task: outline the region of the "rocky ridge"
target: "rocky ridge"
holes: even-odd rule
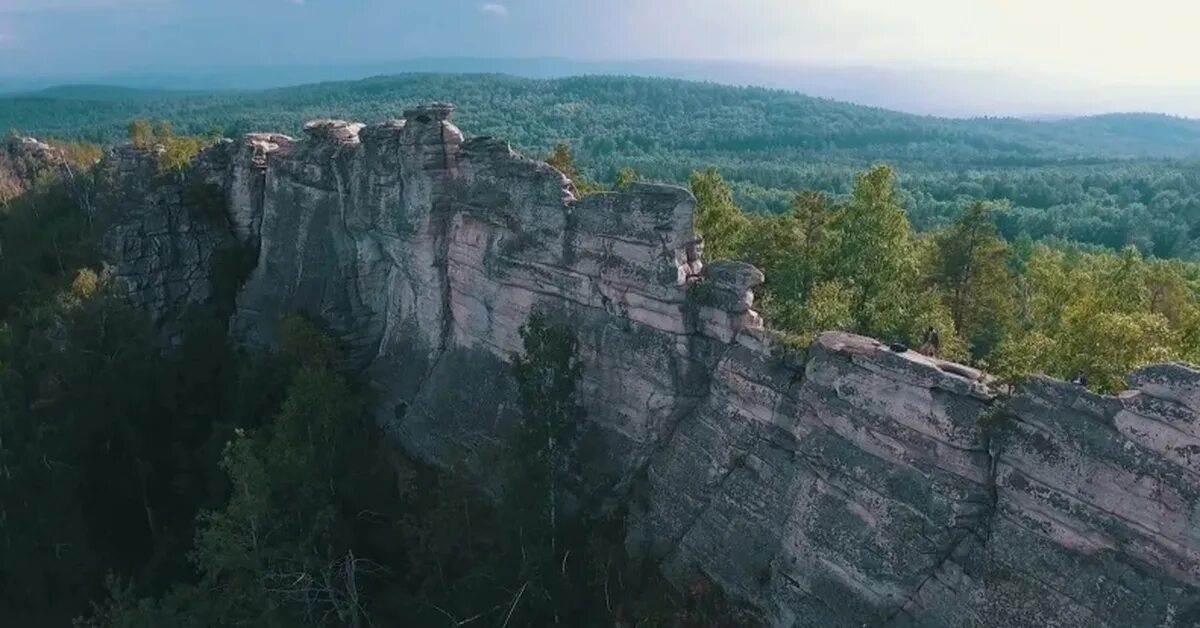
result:
[[[1155,365],[1132,374],[1128,393],[1108,398],[1048,378],[1034,381],[1002,401],[975,370],[838,332],[820,335],[804,357],[788,355],[753,310],[753,288],[764,280],[753,266],[721,260],[704,265],[691,195],[674,186],[639,184],[631,192],[578,196],[566,176],[492,138],[467,138],[450,122],[453,107],[435,103],[406,112],[403,119],[367,126],[329,119],[308,124],[303,139],[260,133],[212,147],[202,155],[192,181],[152,185],[138,151],[118,149],[107,162],[120,197],[105,246],[113,273],[129,284],[133,299],[166,324],[191,304],[211,303],[220,287],[215,262],[231,243],[250,253],[252,269],[237,291],[230,331],[249,346],[271,345],[281,315],[300,310],[323,320],[349,348],[345,360],[372,385],[376,417],[399,448],[485,481],[499,438],[517,418],[507,364],[520,348],[519,329],[536,310],[574,330],[579,342],[589,467],[599,469],[613,496],[630,500],[629,547],[682,587],[702,576],[758,610],[767,625],[804,627],[939,626],[1183,627],[1200,625],[1200,372],[1183,365]]]

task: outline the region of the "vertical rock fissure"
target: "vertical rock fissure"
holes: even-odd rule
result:
[[[986,472],[984,486],[986,500],[979,511],[956,516],[955,522],[949,529],[958,531],[948,543],[943,551],[937,554],[938,558],[909,594],[894,610],[889,613],[881,624],[882,628],[890,627],[902,615],[915,616],[910,608],[916,603],[925,587],[932,581],[936,580],[948,563],[966,560],[970,554],[960,556],[960,552],[968,542],[973,540],[979,543],[979,548],[984,548],[990,539],[992,526],[998,507],[997,472],[997,455],[993,449],[994,437],[992,432],[986,429],[983,432],[986,461]],[[981,419],[990,415],[1003,412],[1003,401],[997,399],[979,415]]]
[[[446,128],[442,126],[439,136],[441,140],[442,168],[431,176],[432,183],[430,221],[434,251],[433,270],[438,278],[440,293],[440,328],[430,361],[413,390],[412,405],[429,414],[430,410],[420,401],[426,393],[426,386],[439,367],[448,352],[453,340],[454,326],[451,277],[449,266],[450,250],[450,232],[453,221],[453,206],[447,189],[452,181],[453,175],[446,138]]]

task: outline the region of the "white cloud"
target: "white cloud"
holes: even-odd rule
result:
[[[508,9],[506,5],[498,3],[486,3],[480,6],[480,11],[485,14],[500,17],[504,17],[508,15]]]

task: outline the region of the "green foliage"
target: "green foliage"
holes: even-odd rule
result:
[[[807,330],[834,330],[851,328],[854,324],[854,291],[839,281],[830,281],[816,284],[810,293],[807,304],[803,309],[803,315],[799,328]]]
[[[12,403],[0,413],[0,442],[4,442],[0,494],[7,513],[0,547],[0,579],[8,583],[0,596],[0,610],[19,625],[60,624],[82,610],[109,571],[133,578],[150,590],[189,573],[185,558],[197,509],[216,498],[212,439],[225,428],[212,417],[233,423],[240,419],[233,407],[239,395],[225,375],[231,359],[222,328],[196,328],[185,334],[178,355],[159,350],[156,330],[144,317],[124,304],[120,290],[86,269],[76,274],[69,289],[7,315],[0,334],[0,398]],[[269,389],[257,388],[254,395],[270,395]]]
[[[50,295],[67,287],[76,269],[99,266],[99,261],[95,249],[96,238],[100,235],[91,210],[98,184],[89,170],[41,169],[35,164],[13,164],[10,171],[26,173],[25,182],[18,181],[6,206],[0,206],[0,321],[13,308],[45,299]],[[0,154],[0,177],[9,162]]]
[[[274,418],[260,427],[232,430],[218,466],[228,479],[228,498],[222,507],[200,513],[192,561],[200,577],[196,583],[176,586],[158,599],[138,599],[126,585],[109,583],[109,600],[97,607],[85,626],[219,625],[226,626],[366,626],[366,581],[376,570],[375,564],[356,555],[355,513],[361,512],[363,489],[383,483],[382,466],[376,465],[359,398],[347,380],[334,370],[332,341],[302,318],[290,317],[282,326],[279,361],[290,379]]]
[[[696,230],[704,237],[706,256],[710,259],[732,259],[740,248],[743,235],[747,222],[746,218],[735,204],[730,190],[716,169],[711,168],[705,171],[693,173],[690,180],[691,190],[696,199]]]
[[[781,333],[776,344],[772,347],[772,359],[775,363],[786,365],[790,363],[802,362],[813,340],[812,336],[803,336],[787,333]]]
[[[525,351],[514,359],[514,383],[523,418],[507,441],[504,501],[414,463],[384,456],[356,385],[336,368],[337,346],[318,326],[298,316],[283,320],[278,353],[248,356],[232,349],[226,336],[234,289],[246,271],[247,251],[230,242],[213,256],[214,300],[183,313],[181,334],[165,347],[159,329],[124,301],[124,289],[93,269],[92,235],[103,231],[86,202],[113,200],[81,185],[88,173],[80,171],[76,179],[56,176],[17,198],[0,218],[0,412],[0,583],[0,614],[17,625],[107,627],[309,626],[432,625],[478,617],[518,625],[576,625],[580,616],[606,622],[658,614],[672,621],[719,608],[720,595],[683,600],[625,559],[623,515],[597,505],[605,490],[581,463],[582,423],[576,388],[580,368],[574,339],[566,329],[537,316],[524,328]],[[202,209],[203,191],[184,187],[185,202]]]
[[[975,359],[989,354],[1009,332],[1016,318],[1014,284],[1008,272],[1009,248],[998,236],[987,205],[978,202],[971,204],[954,224],[934,237],[933,282],[943,291],[945,304],[953,320],[953,327],[968,344]]]
[[[181,172],[190,166],[199,154],[209,143],[206,138],[198,137],[172,137],[163,142],[163,151],[159,157],[159,166],[162,171],[168,173],[176,173]]]
[[[153,130],[153,135],[156,140],[163,143],[167,142],[174,137],[175,133],[172,125],[167,120],[161,120],[154,125]]]
[[[517,383],[518,397],[524,413],[512,447],[522,454],[514,457],[513,486],[520,487],[520,493],[509,495],[505,502],[519,511],[532,529],[542,529],[547,536],[546,541],[553,552],[556,545],[557,527],[564,500],[579,490],[580,472],[576,464],[580,425],[584,417],[575,394],[582,368],[577,355],[577,343],[569,329],[552,323],[541,314],[534,314],[521,331],[525,353],[513,358],[513,376]]]
[[[560,142],[555,145],[553,151],[545,159],[546,163],[550,165],[569,178],[573,183],[577,192],[582,196],[602,191],[602,187],[594,183],[582,174],[577,168],[571,146],[564,142]]]
[[[900,206],[894,172],[884,165],[860,174],[851,200],[831,218],[828,242],[820,246],[821,274],[825,279],[841,281],[852,294],[855,331],[878,337],[911,337],[914,331],[912,321],[918,261],[914,255],[911,230],[906,215]]]
[[[1141,259],[1136,253],[1071,255],[1039,245],[1031,256],[1017,301],[1024,318],[1019,330],[1002,341],[994,354],[994,369],[1001,375],[1017,380],[1030,373],[1044,373],[1064,378],[1083,372],[1095,388],[1112,393],[1123,388],[1124,377],[1134,368],[1153,362],[1196,359],[1197,290],[1196,269],[1179,264]]]
[[[773,217],[746,217],[725,196],[721,214],[739,222],[737,242],[720,241],[718,245],[736,250],[735,257],[758,265],[767,275],[758,303],[769,324],[807,344],[820,330],[839,329],[902,342],[947,359],[973,361],[1009,381],[1019,381],[1037,372],[1066,379],[1083,372],[1093,387],[1109,392],[1122,389],[1124,377],[1133,369],[1152,362],[1200,358],[1200,264],[1145,258],[1132,246],[1119,253],[1086,252],[1075,246],[1038,244],[1025,236],[1010,247],[997,232],[995,211],[983,203],[970,203],[954,223],[926,238],[912,235],[890,168],[877,167],[862,174],[851,198],[838,204],[811,190],[794,193],[791,212]],[[923,346],[929,328],[937,333],[938,346]]]
[[[584,412],[579,404],[577,388],[582,371],[576,339],[570,329],[552,322],[547,316],[535,312],[521,330],[524,352],[514,357],[512,370],[522,414],[506,454],[511,466],[502,508],[510,522],[507,533],[514,548],[520,548],[516,577],[529,596],[520,607],[519,622],[526,625],[555,625],[578,613],[588,600],[586,590],[589,543],[604,540],[585,523],[587,509],[581,505],[591,499],[594,487],[585,486],[579,451]],[[576,554],[576,561],[568,565],[571,554]]]
[[[0,210],[0,467],[0,615],[15,625],[62,625],[78,614],[87,627],[327,626],[459,624],[475,618],[483,625],[579,625],[584,617],[601,624],[738,625],[740,620],[709,582],[699,581],[681,598],[625,557],[622,513],[603,506],[606,488],[585,465],[588,437],[577,391],[580,369],[575,337],[545,316],[530,318],[511,371],[521,419],[506,436],[501,501],[414,462],[383,458],[358,385],[336,367],[337,344],[310,320],[285,319],[276,355],[238,354],[225,338],[232,298],[252,253],[231,245],[219,251],[215,302],[188,311],[182,340],[170,348],[96,268],[94,147],[69,148],[70,169],[32,172],[27,165],[0,159],[0,175],[18,182]],[[625,188],[638,177],[626,164],[659,179],[691,181],[708,256],[748,260],[767,271],[757,301],[771,324],[784,332],[774,357],[794,364],[819,330],[842,328],[915,344],[933,327],[945,358],[973,360],[1014,381],[1039,372],[1066,378],[1082,371],[1098,390],[1118,391],[1128,370],[1155,360],[1200,360],[1200,264],[1149,256],[1191,254],[1198,178],[1176,163],[1044,162],[1083,133],[1050,124],[1035,141],[1014,123],[929,121],[814,102],[785,94],[662,81],[594,78],[551,82],[533,99],[524,80],[487,76],[472,86],[443,76],[368,81],[372,95],[309,88],[333,103],[340,98],[383,115],[380,94],[459,89],[471,97],[464,117],[540,148],[546,137],[572,137],[594,171]],[[178,111],[209,112],[188,123],[241,125],[302,115],[312,94],[280,89],[243,108],[233,94],[172,101],[137,115],[177,118]],[[203,141],[141,122],[128,129],[135,146],[162,150],[164,171],[183,176]],[[884,146],[899,146],[911,173],[902,191],[891,168],[877,166],[849,179]],[[565,142],[549,158],[585,192],[590,190]],[[87,114],[127,120],[130,106],[115,99]],[[630,103],[655,103],[661,125],[645,134],[646,111],[629,113]],[[1119,253],[1031,237],[1056,236],[1108,245]],[[181,188],[191,204],[203,209],[212,190]],[[744,214],[736,202],[749,196],[774,213]],[[485,96],[520,108],[471,110]],[[534,114],[547,125],[512,128]],[[578,108],[541,107],[568,97]],[[696,285],[692,298],[703,303],[705,284]],[[910,222],[935,230],[916,236]]]
[[[177,174],[187,169],[203,149],[214,141],[212,137],[190,136],[177,136],[170,122],[164,120],[152,125],[144,120],[135,120],[129,124],[128,136],[133,147],[142,150],[157,150],[158,166],[163,173]]]
[[[1200,249],[1200,172],[1194,161],[1200,150],[1200,123],[1162,116],[1110,116],[1049,122],[1006,119],[953,120],[909,115],[806,97],[789,92],[660,79],[591,76],[548,81],[502,76],[457,76],[414,74],[264,91],[184,93],[72,88],[0,99],[0,128],[18,127],[34,135],[111,143],[126,138],[130,119],[170,119],[178,134],[208,136],[215,125],[234,135],[267,129],[297,135],[306,120],[335,116],[369,122],[395,117],[414,102],[448,99],[458,105],[457,121],[468,132],[506,137],[532,154],[547,154],[560,142],[569,142],[592,180],[613,181],[621,168],[631,167],[647,179],[685,183],[692,172],[717,166],[743,207],[757,213],[787,213],[792,190],[811,187],[841,200],[852,192],[856,172],[883,161],[903,171],[909,219],[918,231],[946,227],[970,201],[997,202],[994,220],[1001,236],[1012,242],[1024,231],[1036,239],[1057,238],[1120,249],[1130,244],[1159,257],[1194,257]]]
[[[103,156],[103,147],[90,142],[71,142],[50,140],[48,143],[61,154],[65,162],[75,171],[83,171],[99,162]]]
[[[305,618],[308,625],[357,625],[365,621],[365,606],[358,593],[362,564],[354,555],[353,539],[349,534],[350,509],[347,498],[361,475],[356,455],[367,448],[360,404],[347,381],[333,370],[331,343],[302,319],[291,318],[284,324],[280,352],[294,372],[280,411],[270,425],[256,433],[238,432],[227,447],[221,465],[231,481],[230,499],[223,509],[203,514],[193,557],[202,576],[199,587],[210,596],[221,591],[209,604],[215,625],[290,626]]]
[[[191,557],[196,575],[151,587],[118,576],[106,579],[103,599],[75,624],[81,628],[336,626],[457,624],[475,618],[489,625],[611,625],[615,622],[657,620],[663,625],[728,626],[751,624],[711,584],[700,582],[681,599],[651,572],[641,572],[625,559],[622,516],[596,507],[595,487],[586,484],[578,452],[582,417],[576,391],[580,370],[575,339],[567,329],[535,314],[523,329],[524,351],[514,358],[512,373],[523,415],[507,442],[504,498],[497,503],[469,486],[413,462],[373,455],[378,439],[369,429],[356,387],[334,368],[335,345],[319,328],[300,316],[285,319],[275,368],[286,373],[286,393],[275,401],[272,420],[230,431],[219,463],[228,489],[220,505],[201,513]]]
[[[793,195],[792,212],[780,216],[746,219],[734,206],[727,214],[741,218],[741,238],[735,247],[738,257],[760,266],[767,275],[761,307],[773,324],[806,338],[826,329],[841,329],[889,339],[912,340],[922,329],[923,319],[930,316],[928,299],[923,298],[919,271],[921,257],[894,185],[894,173],[887,167],[877,167],[860,175],[852,200],[836,206],[819,193],[803,192]]]
[[[128,139],[135,148],[142,149],[148,149],[154,144],[154,132],[149,122],[142,120],[133,120],[128,127]]]
[[[617,172],[615,183],[614,185],[615,189],[623,191],[629,190],[633,185],[641,180],[638,174],[632,168],[624,167]]]

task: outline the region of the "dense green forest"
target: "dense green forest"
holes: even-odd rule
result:
[[[835,328],[912,346],[928,354],[981,366],[1007,382],[1018,382],[1036,373],[1082,380],[1097,390],[1113,392],[1123,389],[1125,376],[1134,368],[1154,362],[1177,361],[1200,362],[1200,263],[1146,258],[1131,246],[1119,252],[1089,251],[1076,245],[1037,243],[1027,236],[1010,243],[999,235],[992,206],[975,201],[951,225],[928,234],[915,234],[906,216],[893,170],[884,165],[859,173],[852,196],[839,201],[809,189],[795,192],[789,212],[771,216],[749,215],[738,209],[729,187],[715,169],[693,174],[690,182],[699,204],[697,227],[704,233],[709,256],[746,260],[763,269],[767,281],[759,290],[759,306],[770,326],[787,334],[786,350],[803,350],[815,333]]]
[[[215,127],[230,135],[262,130],[298,133],[303,121],[324,116],[373,121],[399,116],[406,107],[425,100],[448,100],[459,106],[458,121],[469,133],[501,136],[533,154],[544,154],[559,141],[572,143],[587,177],[612,183],[621,167],[631,167],[647,179],[685,183],[691,172],[717,166],[744,208],[758,212],[786,213],[792,189],[810,188],[843,197],[851,194],[857,172],[885,161],[896,169],[910,221],[920,232],[946,226],[973,200],[994,201],[994,221],[1001,235],[1012,241],[1024,233],[1036,239],[1055,238],[1119,249],[1129,245],[1154,256],[1192,258],[1200,252],[1200,122],[1157,115],[1114,115],[1055,121],[1000,119],[957,120],[918,116],[812,98],[789,92],[661,79],[598,77],[540,80],[493,75],[435,75],[417,74],[260,91],[160,92],[101,87],[65,87],[0,100],[0,126],[46,137],[110,142],[124,137],[126,124],[134,118],[167,120],[184,133],[207,135]]]

